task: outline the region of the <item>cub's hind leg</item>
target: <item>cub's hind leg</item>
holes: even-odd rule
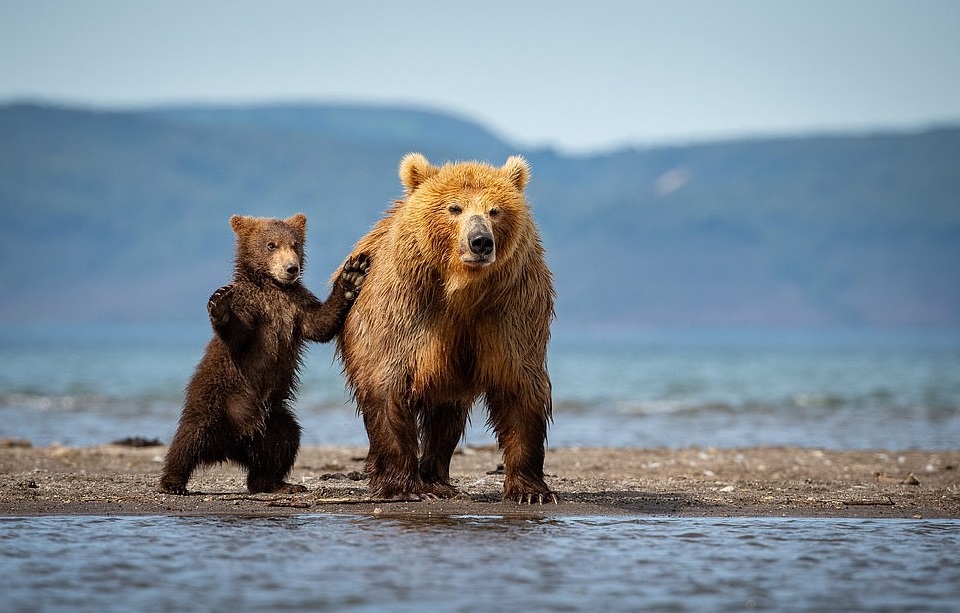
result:
[[[273,407],[265,422],[265,427],[262,434],[258,433],[250,440],[246,464],[249,470],[247,481],[248,490],[252,493],[302,493],[307,491],[306,486],[285,482],[286,478],[292,470],[299,449],[301,429],[290,409],[285,404],[281,403]]]
[[[222,462],[228,459],[226,451],[221,443],[220,434],[216,426],[201,420],[194,420],[185,414],[181,419],[176,433],[168,449],[165,459],[163,472],[157,490],[162,493],[188,495],[187,484],[195,469],[202,465]]]

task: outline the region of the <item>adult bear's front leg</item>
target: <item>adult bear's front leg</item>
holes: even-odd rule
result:
[[[418,439],[415,413],[409,404],[392,393],[386,399],[357,399],[369,440],[369,449],[365,466],[370,476],[370,487],[373,497],[415,501],[421,500],[423,488],[418,469]]]
[[[451,460],[458,442],[462,439],[469,411],[470,405],[463,402],[450,402],[424,407],[420,420],[421,435],[423,451],[419,464],[419,473],[425,493],[431,493],[439,498],[450,498],[458,495],[458,490],[451,484],[449,471]]]
[[[547,426],[551,413],[551,405],[549,380],[545,372],[538,380],[528,382],[522,390],[488,390],[487,395],[490,422],[497,436],[504,458],[505,477],[504,484],[504,499],[524,503],[558,502],[557,495],[545,484],[543,471]]]

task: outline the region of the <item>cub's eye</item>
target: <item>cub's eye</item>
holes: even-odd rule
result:
[[[296,251],[299,247],[299,243],[295,241],[295,242],[292,243],[292,249]]]
[[[266,247],[268,251],[274,251],[277,247],[276,243],[272,242],[268,242]]]
[[[495,207],[495,208],[490,209],[489,214],[490,218],[495,218],[499,216],[501,214],[501,210],[500,209]]]
[[[448,207],[448,212],[453,215],[458,215],[462,213],[462,208],[460,205],[456,204],[450,204]]]

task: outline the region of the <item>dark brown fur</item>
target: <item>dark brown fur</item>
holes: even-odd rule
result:
[[[196,466],[232,460],[248,470],[247,486],[250,492],[302,492],[305,487],[284,482],[298,454],[301,429],[290,406],[295,396],[302,349],[307,341],[328,342],[338,333],[363,280],[368,265],[363,255],[349,260],[337,276],[327,302],[321,302],[301,284],[306,218],[301,213],[285,220],[233,216],[230,222],[237,235],[237,256],[233,282],[214,293],[207,305],[214,334],[187,388],[185,402],[178,428],[167,454],[159,492],[187,494],[187,483]]]
[[[337,344],[371,443],[366,462],[374,495],[410,499],[453,496],[457,491],[450,482],[450,462],[475,399],[484,398],[489,422],[505,455],[504,497],[524,502],[556,499],[543,479],[544,445],[551,412],[551,386],[546,367],[546,351],[553,314],[554,291],[536,226],[523,195],[529,171],[523,158],[511,157],[501,169],[478,163],[461,163],[435,167],[419,154],[410,154],[401,162],[400,175],[407,193],[355,247],[354,253],[368,253],[373,261],[364,289],[348,316]]]

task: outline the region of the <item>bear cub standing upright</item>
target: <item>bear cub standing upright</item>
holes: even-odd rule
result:
[[[175,494],[187,494],[186,485],[196,466],[232,460],[248,470],[247,485],[250,492],[298,493],[307,489],[285,481],[298,454],[301,431],[290,406],[296,391],[301,353],[306,341],[327,342],[340,332],[349,308],[358,294],[369,266],[365,254],[348,259],[337,277],[327,302],[320,302],[300,281],[304,260],[306,217],[300,213],[285,220],[234,216],[229,220],[238,240],[233,282],[216,291],[207,305],[214,334],[188,386],[183,411],[176,433],[167,454],[158,491]]]

